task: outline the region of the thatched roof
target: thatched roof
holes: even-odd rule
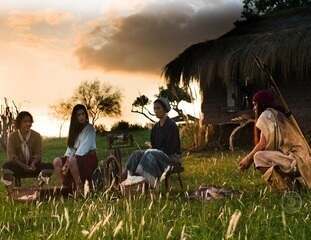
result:
[[[176,84],[183,82],[186,86],[193,80],[199,80],[202,89],[204,92],[213,81],[222,81],[227,84],[229,81],[244,80],[248,78],[252,81],[260,81],[264,79],[264,75],[258,69],[255,64],[253,56],[255,55],[262,59],[270,68],[278,81],[288,81],[294,79],[298,81],[303,80],[309,80],[311,76],[311,7],[305,8],[293,9],[272,14],[251,22],[240,22],[235,28],[218,39],[199,43],[193,45],[188,48],[177,57],[165,66],[163,72],[168,84]]]

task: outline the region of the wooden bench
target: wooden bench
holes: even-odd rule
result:
[[[53,173],[53,169],[46,169],[42,170],[39,174],[37,173],[25,173],[22,175],[18,176],[14,176],[14,173],[11,171],[7,169],[3,169],[2,171],[2,175],[8,177],[14,181],[14,186],[17,187],[21,187],[22,179],[30,178],[34,178],[38,179],[39,182],[39,185],[42,185],[42,183],[39,178],[39,177],[41,173],[41,176],[45,178],[49,178],[51,177]]]

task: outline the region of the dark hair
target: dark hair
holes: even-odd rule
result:
[[[77,112],[80,110],[83,110],[86,116],[87,121],[85,122],[88,123],[89,121],[89,119],[86,107],[85,106],[81,104],[76,104],[78,105],[75,105],[72,111],[70,123],[68,139],[67,144],[69,147],[73,147],[76,139],[81,132],[85,126],[87,124],[81,124],[78,120],[77,116]]]
[[[28,112],[27,111],[24,111],[20,112],[17,116],[15,120],[15,127],[18,129],[20,129],[22,120],[27,117],[30,117],[32,123],[33,123],[33,119],[32,115]]]

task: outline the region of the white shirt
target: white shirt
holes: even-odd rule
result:
[[[256,123],[256,127],[259,129],[264,136],[266,140],[266,146],[265,150],[278,150],[280,147],[280,141],[282,137],[281,134],[277,118],[277,114],[278,114],[276,110],[269,108],[262,112],[258,119]]]
[[[85,126],[78,136],[76,140],[73,148],[68,147],[65,153],[65,156],[70,157],[74,155],[82,156],[86,155],[89,151],[97,149],[96,148],[96,132],[94,128],[91,124],[89,124]]]

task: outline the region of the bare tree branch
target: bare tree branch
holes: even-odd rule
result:
[[[148,119],[153,123],[155,123],[155,120],[154,120],[148,116],[148,115],[143,112],[135,110],[132,109],[131,112],[140,114],[147,118]]]

